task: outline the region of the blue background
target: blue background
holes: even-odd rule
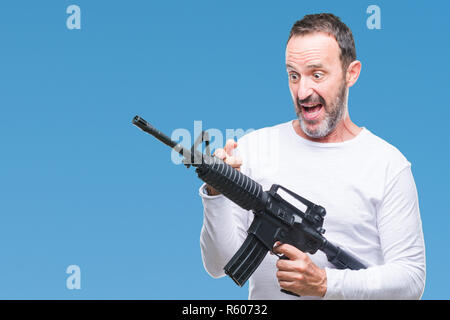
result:
[[[139,114],[170,135],[175,128],[185,128],[193,133],[193,120],[203,120],[203,129],[259,128],[285,122],[295,117],[288,88],[284,60],[285,44],[291,25],[306,13],[331,12],[341,17],[354,33],[358,58],[364,66],[358,83],[350,90],[349,107],[351,118],[357,125],[366,127],[398,148],[411,162],[418,190],[427,252],[427,282],[423,299],[449,299],[450,240],[449,183],[449,60],[450,6],[448,1],[322,1],[318,2],[294,1],[83,1],[4,1],[0,5],[0,299],[247,299],[247,289],[237,287],[229,278],[211,279],[201,263],[199,239],[202,222],[202,205],[197,193],[201,182],[193,172],[171,163],[169,149],[131,125],[132,116]],[[73,263],[81,267],[81,290],[66,289],[66,268]],[[81,7],[81,30],[68,30],[66,9],[71,3]],[[381,7],[381,30],[368,30],[366,8],[372,4]]]

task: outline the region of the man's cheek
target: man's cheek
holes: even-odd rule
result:
[[[289,87],[291,96],[295,104],[296,104],[297,98],[297,97],[294,90],[292,86],[290,85]]]

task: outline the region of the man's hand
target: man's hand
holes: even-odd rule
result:
[[[290,259],[288,260],[279,259],[276,265],[278,270],[276,275],[281,288],[300,295],[301,296],[317,296],[322,297],[326,294],[327,284],[326,272],[313,263],[309,256],[292,245],[286,244],[280,244],[272,250],[276,253],[283,254]]]
[[[239,156],[235,156],[233,155],[233,151],[237,146],[237,142],[232,139],[228,139],[224,148],[225,149],[216,149],[214,153],[214,156],[221,159],[227,164],[236,169],[239,170],[242,164],[242,160]],[[221,193],[215,190],[215,189],[208,185],[206,185],[207,190],[209,195],[217,195]]]

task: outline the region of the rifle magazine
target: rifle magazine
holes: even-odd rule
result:
[[[266,255],[268,250],[261,241],[252,234],[249,234],[244,242],[240,248],[231,259],[224,268],[226,274],[232,278],[234,282],[240,286],[243,286],[248,279],[259,266]]]

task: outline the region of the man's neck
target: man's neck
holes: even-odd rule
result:
[[[322,138],[312,138],[305,134],[300,125],[299,120],[294,120],[292,124],[294,129],[297,134],[305,139],[315,142],[324,143],[330,143],[343,142],[354,138],[363,130],[351,121],[348,115],[340,121],[336,127],[331,133],[326,136]]]

